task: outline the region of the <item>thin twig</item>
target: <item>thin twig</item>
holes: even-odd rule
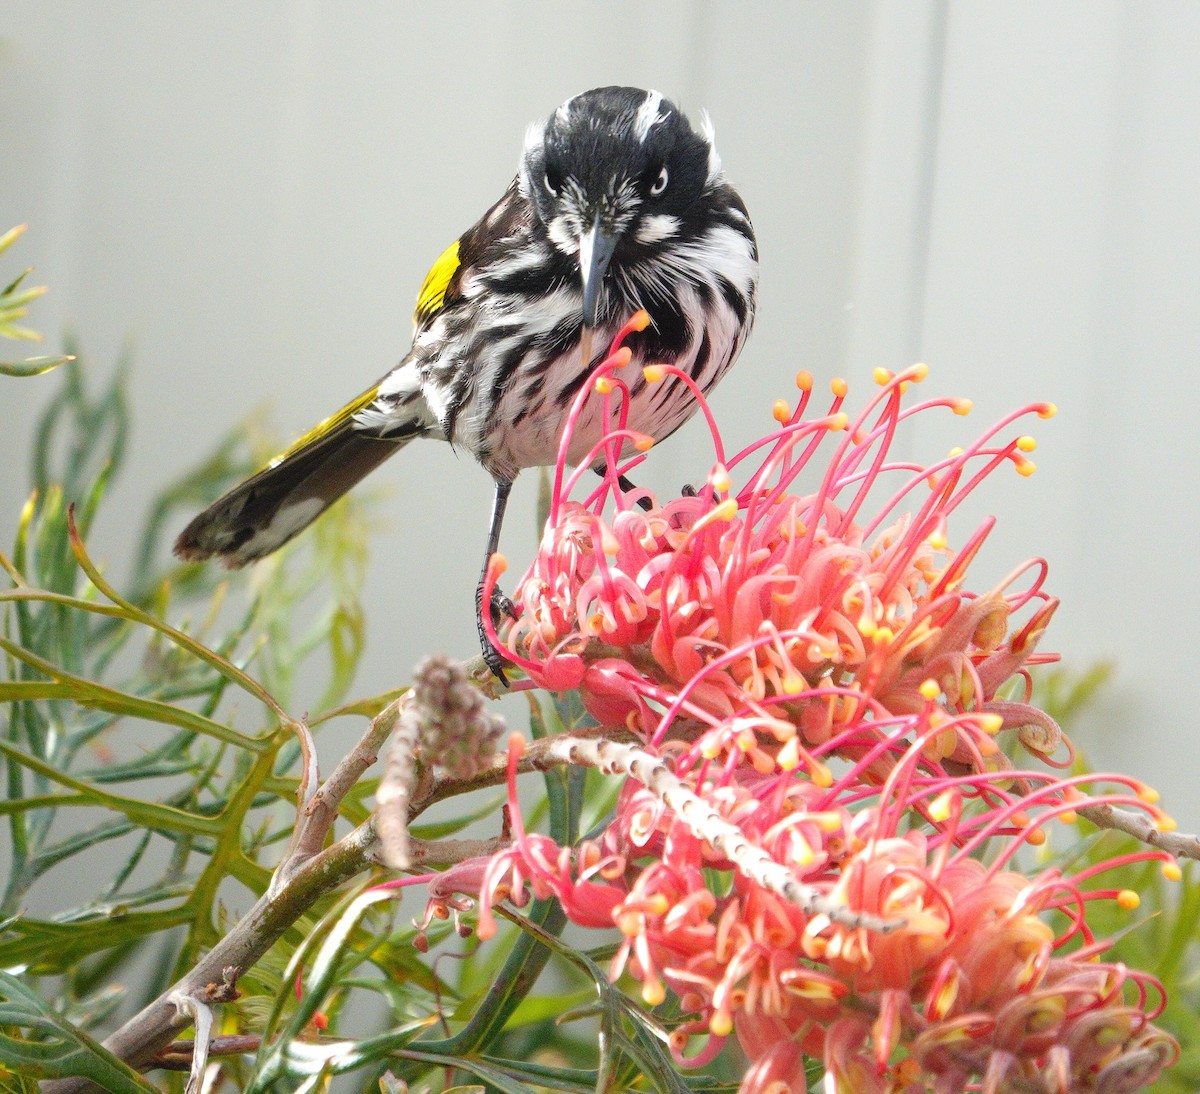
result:
[[[173,998],[201,996],[209,984],[222,982],[223,970],[231,966],[244,971],[252,967],[316,900],[369,867],[368,851],[375,841],[374,828],[369,821],[302,865],[273,897],[264,894],[244,917],[182,978],[105,1040],[104,1047],[135,1068],[143,1069],[151,1065],[156,1054],[190,1023],[190,1018],[173,1002]],[[88,1080],[76,1077],[42,1083],[44,1094],[72,1094],[96,1089]]]
[[[379,864],[377,839],[373,819],[363,823],[340,840],[290,868],[276,892],[264,894],[236,925],[182,978],[105,1040],[103,1047],[139,1070],[153,1066],[156,1055],[191,1022],[173,1001],[173,997],[204,997],[213,985],[225,982],[225,969],[234,968],[246,972],[318,900],[357,875]],[[414,840],[414,862],[429,867],[446,865],[497,849],[491,841],[456,840],[439,843]],[[467,780],[441,779],[426,798],[412,804],[411,817],[417,817],[433,802],[485,786],[503,784],[506,774],[503,762],[498,762]],[[382,713],[351,753],[337,766],[329,781],[339,802],[353,781],[350,776],[354,768],[365,770],[375,736],[387,737]],[[77,1077],[43,1082],[43,1094],[80,1094],[97,1089],[87,1079]],[[546,741],[535,742],[521,764],[524,771],[543,770],[555,762],[545,760]],[[332,792],[322,802],[337,811]],[[302,853],[298,846],[291,854]]]
[[[1159,831],[1148,814],[1122,809],[1110,804],[1099,804],[1078,808],[1077,813],[1099,827],[1123,832],[1154,848],[1165,851],[1179,858],[1200,859],[1200,835]]]
[[[344,797],[368,768],[376,762],[380,748],[393,728],[402,702],[397,700],[387,705],[371,722],[367,730],[353,748],[339,762],[329,777],[307,798],[300,796],[296,832],[288,852],[277,868],[272,881],[273,888],[284,883],[304,865],[320,852],[337,817]]]
[[[738,870],[764,888],[781,896],[797,906],[808,915],[821,914],[851,930],[864,929],[885,932],[902,925],[903,921],[855,911],[828,897],[817,888],[799,881],[788,866],[775,860],[763,849],[749,840],[738,826],[721,815],[713,805],[696,793],[659,757],[637,744],[619,742],[602,738],[561,735],[545,739],[547,758],[595,767],[604,773],[631,775],[658,797],[699,837],[728,859]]]

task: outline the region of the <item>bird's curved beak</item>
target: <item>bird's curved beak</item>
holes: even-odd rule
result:
[[[579,257],[582,286],[582,327],[581,338],[582,360],[587,365],[591,359],[591,337],[596,325],[602,282],[617,242],[616,234],[606,230],[601,223],[600,215],[596,215],[590,228],[579,240]]]

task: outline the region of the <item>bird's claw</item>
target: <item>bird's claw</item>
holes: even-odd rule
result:
[[[492,615],[493,624],[497,626],[506,618],[513,620],[517,620],[517,611],[514,603],[501,589],[497,587],[492,590],[490,601],[490,608]]]
[[[681,497],[694,498],[701,497],[703,492],[707,491],[709,499],[713,501],[719,500],[716,489],[706,483],[699,488],[690,484],[685,483],[681,489]]]
[[[483,610],[484,588],[482,584],[476,590],[476,608],[478,635],[483,659],[489,670],[506,689],[510,685],[504,669],[504,658],[491,641],[484,624]],[[493,588],[488,605],[493,626],[498,626],[504,618],[517,619],[517,613],[513,601],[498,588]]]

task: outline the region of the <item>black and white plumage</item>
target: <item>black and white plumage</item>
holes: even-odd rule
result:
[[[279,548],[397,448],[418,436],[442,438],[474,454],[498,485],[487,554],[494,552],[509,488],[520,469],[554,463],[569,406],[623,322],[640,307],[648,310],[652,324],[626,341],[634,359],[619,375],[630,388],[628,427],[662,440],[695,412],[695,399],[676,377],[649,384],[640,373],[644,363],[674,363],[708,392],[732,365],[753,323],[758,270],[756,242],[744,203],[724,178],[707,118],[696,132],[676,107],[657,92],[609,86],[577,95],[528,132],[518,175],[497,203],[435,263],[418,298],[413,346],[406,357],[376,384],[190,522],[176,542],[176,552],[187,559],[219,555],[229,566],[241,566]],[[590,400],[574,433],[569,459],[581,460],[604,432],[600,400]]]

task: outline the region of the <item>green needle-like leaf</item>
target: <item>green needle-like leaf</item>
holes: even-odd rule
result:
[[[17,978],[5,972],[0,972],[0,1062],[5,1068],[31,1078],[50,1079],[76,1076],[85,1077],[112,1094],[153,1094],[155,1088],[130,1067],[111,1054],[85,1033],[77,1029],[52,1010]],[[32,1035],[27,1038],[20,1035],[22,1029]]]

